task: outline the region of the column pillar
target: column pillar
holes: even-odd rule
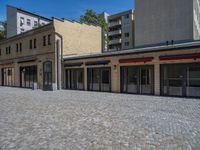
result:
[[[2,68],[0,64],[0,85],[2,85]]]
[[[17,62],[14,62],[14,66],[13,64],[14,68],[14,86],[20,87],[20,68]]]
[[[111,67],[111,82],[112,86],[110,87],[112,87],[111,91],[113,92],[120,93],[120,67],[118,61],[118,59],[114,60],[112,60]]]
[[[160,64],[158,63],[157,62],[154,66],[154,87],[155,95],[161,96],[160,95]]]
[[[84,67],[84,90],[87,91],[87,83],[88,85],[87,80],[87,67]]]

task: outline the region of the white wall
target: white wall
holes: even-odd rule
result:
[[[20,34],[21,33],[21,29],[24,29],[24,33],[25,32],[34,28],[35,27],[34,25],[34,21],[35,21],[39,22],[37,23],[41,25],[44,23],[44,24],[48,24],[49,22],[46,21],[37,17],[36,17],[29,15],[26,14],[21,12],[17,12],[17,34]],[[24,23],[21,27],[20,22],[20,18],[23,17],[24,19]],[[27,20],[30,19],[31,22],[30,27],[27,23]]]
[[[49,21],[38,16],[33,14],[22,11],[16,8],[11,6],[7,6],[7,36],[8,38],[29,30],[33,30],[31,29],[35,28],[34,23],[34,21],[37,21],[40,25],[44,24],[48,24],[49,22]],[[24,18],[24,22],[22,26],[20,22],[22,16]],[[27,19],[30,19],[31,24],[29,26],[27,23]],[[23,29],[24,31],[21,30]]]

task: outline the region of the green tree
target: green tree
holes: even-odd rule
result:
[[[80,17],[80,21],[81,23],[85,23],[94,25],[98,25],[98,26],[102,27],[102,28],[106,33],[108,30],[108,25],[103,17],[99,14],[98,14],[94,11],[90,9],[86,10],[85,14]]]
[[[2,23],[4,27],[4,31],[0,32],[0,40],[3,39],[5,39],[7,34],[7,23],[6,22],[2,22]]]

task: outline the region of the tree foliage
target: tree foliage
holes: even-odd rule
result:
[[[94,25],[98,25],[98,26],[102,27],[103,31],[106,32],[108,31],[108,26],[105,20],[102,16],[98,14],[94,11],[90,9],[86,10],[85,14],[80,17],[80,22]]]
[[[4,31],[0,32],[0,40],[3,39],[5,39],[7,34],[7,24],[8,23],[4,22],[3,21]]]

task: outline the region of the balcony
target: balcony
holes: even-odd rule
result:
[[[109,41],[109,45],[120,44],[121,44],[122,41],[120,37],[119,39],[114,39]]]
[[[122,49],[119,47],[114,47],[116,48],[111,48],[107,51],[118,51]]]
[[[114,21],[110,22],[108,26],[111,27],[118,26],[122,24],[121,21],[122,20],[116,20],[118,21]]]
[[[121,30],[118,30],[114,31],[110,31],[108,34],[109,36],[118,35],[122,33],[122,31]]]

